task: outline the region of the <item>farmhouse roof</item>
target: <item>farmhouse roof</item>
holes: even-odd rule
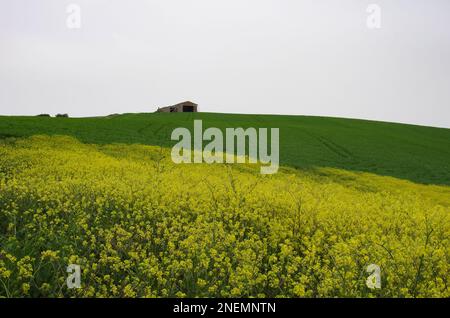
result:
[[[194,103],[190,101],[183,101],[185,102],[181,102],[174,105],[175,106],[176,105],[185,104],[189,104],[197,106],[199,104]]]

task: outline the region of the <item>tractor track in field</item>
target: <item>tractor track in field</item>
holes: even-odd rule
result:
[[[342,146],[337,144],[329,139],[326,138],[321,136],[315,136],[316,139],[321,143],[328,149],[340,156],[344,158],[351,159],[355,159],[354,155],[347,149],[346,148]]]
[[[356,156],[350,151],[346,148],[330,140],[330,139],[314,133],[312,133],[306,130],[302,129],[304,133],[305,133],[310,136],[316,140],[326,148],[340,157],[345,159],[355,161],[356,163],[357,159]]]
[[[313,133],[303,128],[296,126],[295,127],[295,128],[302,131],[302,132],[316,140],[326,148],[340,157],[345,159],[349,159],[353,161],[357,161],[357,159],[355,155],[349,150],[343,146],[340,145],[325,137],[315,133]]]

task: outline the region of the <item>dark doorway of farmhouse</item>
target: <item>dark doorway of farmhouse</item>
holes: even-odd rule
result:
[[[194,107],[192,106],[183,106],[183,112],[194,112]]]

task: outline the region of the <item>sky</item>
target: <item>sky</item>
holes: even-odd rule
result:
[[[233,113],[311,115],[370,119],[450,128],[450,1],[445,0],[146,0],[125,1],[121,0],[0,0],[0,115],[26,115],[67,113],[72,117],[95,116],[129,112],[153,112],[156,108],[190,100],[199,104],[199,111]],[[367,11],[370,4],[376,4],[379,16],[374,27],[373,11]]]

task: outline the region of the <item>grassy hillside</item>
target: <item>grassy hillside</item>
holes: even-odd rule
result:
[[[330,167],[392,176],[420,183],[450,185],[450,129],[437,128],[350,119],[298,116],[251,115],[218,114],[208,113],[172,114],[157,113],[153,114],[128,114],[108,117],[86,118],[5,117],[0,116],[0,138],[29,136],[38,134],[61,135],[71,135],[83,142],[95,144],[126,143],[135,143],[166,146],[171,146],[170,133],[176,127],[192,127],[194,119],[202,119],[205,127],[217,127],[221,128],[232,127],[280,127],[280,156],[281,164],[299,168]]]
[[[0,117],[0,293],[0,297],[314,297],[449,297],[450,247],[450,168],[450,130],[415,126],[345,119],[309,117],[204,114],[132,114],[102,118],[72,119],[68,118]],[[280,127],[280,158],[284,165],[276,175],[261,175],[258,165],[243,164],[175,165],[171,159],[169,146],[172,128],[191,127],[195,118],[202,118],[205,127]],[[81,270],[81,288],[65,288],[67,264],[78,264]],[[376,264],[381,270],[382,289],[369,289],[366,284],[368,264]]]

